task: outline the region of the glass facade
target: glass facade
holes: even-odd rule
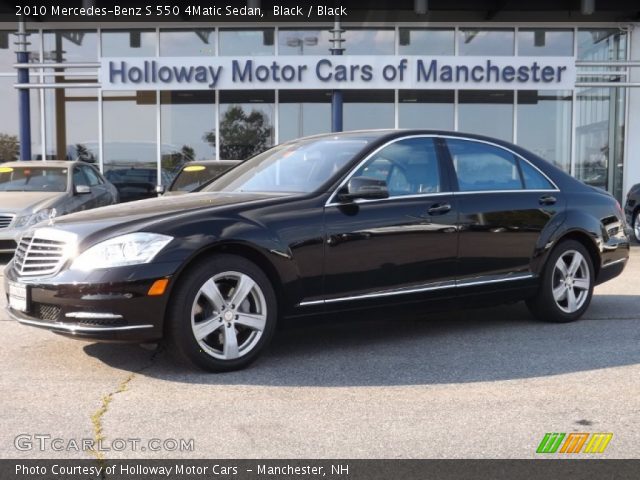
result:
[[[295,90],[118,92],[73,86],[96,82],[95,68],[50,68],[31,70],[33,81],[61,84],[58,88],[31,91],[33,158],[81,158],[95,162],[107,174],[117,179],[135,169],[137,177],[166,185],[178,167],[185,161],[211,159],[244,159],[275,144],[302,136],[331,131],[331,90]],[[516,142],[590,184],[604,188],[621,197],[625,155],[624,148],[627,93],[624,88],[587,86],[564,91],[536,90],[344,90],[344,130],[375,128],[419,128],[465,131]],[[331,28],[288,26],[253,28],[218,27],[40,30],[29,36],[32,61],[47,63],[83,63],[100,61],[100,57],[290,56],[331,54]],[[344,55],[395,55],[524,56],[538,57],[575,56],[578,61],[623,61],[629,58],[629,33],[619,28],[531,27],[498,28],[459,26],[423,26],[345,27]],[[16,104],[14,38],[9,31],[0,31],[0,104]],[[18,125],[16,116],[0,117],[0,162],[17,157]],[[608,66],[609,75],[579,76],[578,82],[619,81],[625,73],[622,67]]]

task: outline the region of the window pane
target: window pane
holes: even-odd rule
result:
[[[573,30],[562,30],[544,29],[519,29],[518,34],[518,55],[523,56],[573,56]]]
[[[326,55],[330,54],[331,43],[330,42],[331,35],[328,30],[308,29],[279,29],[278,36],[278,49],[279,55]]]
[[[274,109],[275,95],[273,91],[221,91],[220,96],[220,121],[219,125],[220,137],[220,158],[226,160],[244,160],[264,151],[274,145]]]
[[[18,135],[19,127],[19,120],[17,114],[5,114],[0,116],[0,162],[19,160],[19,139]],[[42,159],[41,137],[40,124],[40,111],[39,96],[37,91],[31,89],[30,96],[31,142],[32,158],[37,159]],[[0,104],[5,108],[2,110],[17,112],[18,108],[18,94],[13,85],[18,82],[15,77],[0,77]]]
[[[275,53],[274,44],[274,39],[275,31],[272,29],[219,30],[219,34],[220,48],[219,53],[224,56],[245,55],[272,55]]]
[[[577,38],[578,44],[578,59],[588,61],[607,61],[626,60],[627,37],[626,33],[618,29],[579,29]]]
[[[185,161],[206,160],[216,159],[215,150],[216,141],[215,120],[215,93],[211,91],[165,91],[160,93],[161,113],[161,120],[162,168],[173,175]]]
[[[345,49],[344,54],[349,55],[390,55],[394,54],[395,48],[394,42],[395,34],[394,30],[390,29],[347,29],[344,35],[345,41],[343,45]]]
[[[399,128],[407,128],[453,130],[454,126],[454,92],[446,90],[401,90],[399,93]]]
[[[43,35],[44,49],[44,60],[48,62],[60,63],[61,62],[96,62],[98,57],[97,35],[97,31],[81,30],[57,30],[55,31],[45,31]]]
[[[385,180],[391,197],[440,191],[440,177],[437,154],[433,139],[429,138],[415,138],[398,141],[384,148],[356,172],[353,176],[361,176]]]
[[[15,30],[0,30],[0,73],[5,73],[16,74],[16,70],[13,66],[17,60],[15,43],[17,40]],[[30,32],[30,34],[27,38],[27,41],[31,44],[27,46],[30,53],[30,59],[33,63],[39,61],[40,55],[40,35],[36,32]]]
[[[160,56],[215,56],[215,29],[197,29],[193,30],[160,30]]]
[[[507,56],[514,54],[514,30],[508,29],[488,29],[460,28],[458,38],[460,55],[484,55]]]
[[[102,57],[132,57],[155,56],[156,52],[156,32],[152,30],[135,30],[103,30],[101,34],[102,50]]]
[[[464,140],[448,139],[447,143],[458,179],[460,191],[488,191],[522,189],[522,184],[517,166],[517,159],[509,152],[503,149],[482,143]]]
[[[553,185],[537,170],[533,167],[526,161],[519,161],[526,189],[554,189]]]
[[[399,28],[399,53],[405,55],[454,55],[454,29],[421,29]]]
[[[509,141],[513,140],[513,109],[514,95],[512,91],[459,91],[459,130],[463,132],[480,134]]]
[[[156,102],[156,92],[131,91],[107,92],[103,93],[104,161],[104,169],[106,178],[117,186],[122,201],[153,197],[157,183],[157,146],[155,106]]]
[[[98,135],[98,104],[97,91],[90,89],[51,89],[45,90],[47,141],[46,153],[48,159],[79,159],[97,164],[99,160]]]
[[[327,91],[279,91],[279,141],[282,142],[300,137],[323,133],[331,132],[331,92]]]
[[[524,90],[518,92],[518,144],[530,150],[539,156],[551,162],[566,172],[570,172],[572,105],[572,96],[570,91],[548,91]]]
[[[343,110],[343,124],[344,130],[354,130],[384,128],[393,128],[394,124],[394,95],[393,91],[369,90],[349,90],[343,92],[344,105]]]

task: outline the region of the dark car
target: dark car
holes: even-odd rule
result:
[[[242,162],[238,160],[211,160],[207,161],[195,161],[184,164],[174,178],[169,187],[164,195],[169,196],[179,195],[191,192],[221,175]]]
[[[594,286],[622,273],[628,259],[629,245],[622,208],[611,195],[578,181],[533,154],[509,143],[484,137],[445,132],[387,130],[321,135],[281,144],[245,162],[206,186],[201,192],[110,207],[61,218],[54,227],[41,227],[24,236],[15,258],[6,266],[5,279],[10,315],[23,323],[78,337],[105,340],[155,341],[165,338],[173,352],[203,368],[218,372],[240,368],[255,359],[268,343],[279,319],[411,304],[417,309],[450,304],[498,303],[524,300],[538,319],[551,322],[576,321],[589,306]],[[36,256],[49,251],[46,264]]]
[[[640,243],[640,184],[637,184],[632,187],[628,193],[625,204],[625,210],[627,222],[631,226],[635,240]]]
[[[0,164],[0,253],[14,252],[20,235],[34,224],[70,213],[118,203],[118,193],[115,187],[107,181],[95,167],[84,162],[62,161],[20,161]]]
[[[124,166],[111,168],[104,173],[106,177],[118,190],[121,203],[145,199],[154,198],[158,196],[158,172],[156,168],[145,168]],[[170,184],[172,179],[170,174],[164,170],[160,170],[160,181],[165,185]]]

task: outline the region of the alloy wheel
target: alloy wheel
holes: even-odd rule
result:
[[[633,224],[633,229],[635,238],[637,242],[640,242],[640,210],[636,212]]]
[[[582,254],[575,250],[567,250],[558,259],[554,267],[552,282],[553,296],[556,303],[559,308],[566,313],[573,313],[579,310],[584,304],[589,297],[589,293],[591,285],[590,272],[586,260]]]
[[[264,293],[255,281],[249,275],[234,271],[226,271],[213,276],[202,285],[195,297],[191,312],[191,323],[193,334],[201,349],[209,355],[219,360],[233,360],[248,354],[257,345],[265,330],[267,318],[267,307]]]

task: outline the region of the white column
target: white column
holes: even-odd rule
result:
[[[625,128],[626,144],[624,159],[623,190],[623,201],[626,197],[626,194],[633,185],[640,182],[640,135],[637,134],[640,132],[640,88],[628,88],[627,91],[629,96],[628,109],[628,123]],[[635,61],[640,61],[640,23],[635,23],[630,33],[630,60]],[[629,69],[630,71],[630,82],[640,82],[640,67],[633,67]]]

